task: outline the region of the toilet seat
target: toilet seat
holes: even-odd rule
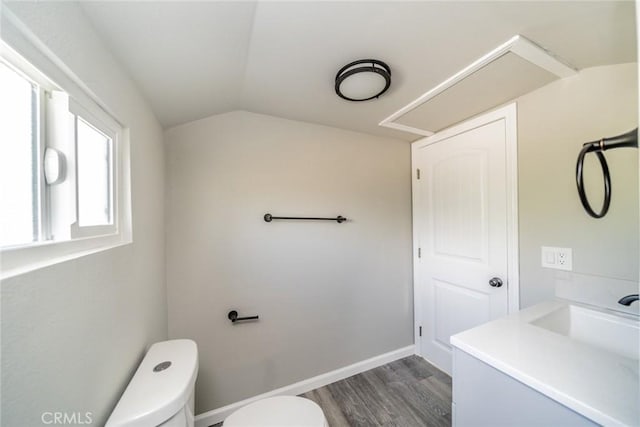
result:
[[[224,420],[223,427],[265,427],[269,426],[274,427],[328,427],[323,411],[315,402],[305,398],[294,396],[278,396],[259,400],[241,408],[233,413]]]

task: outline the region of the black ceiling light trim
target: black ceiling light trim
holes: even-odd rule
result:
[[[346,100],[353,101],[365,101],[377,98],[389,89],[391,82],[391,71],[389,66],[385,63],[379,60],[371,59],[362,59],[350,63],[341,68],[338,72],[335,79],[335,91],[337,95]],[[340,86],[345,79],[356,74],[365,72],[372,72],[381,75],[385,80],[385,86],[381,91],[366,98],[351,98],[343,94],[340,89]],[[353,67],[360,64],[367,64],[360,67]]]

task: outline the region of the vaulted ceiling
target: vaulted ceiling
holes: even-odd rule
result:
[[[95,29],[137,83],[163,126],[168,127],[216,114],[240,109],[375,134],[395,136],[412,141],[416,136],[376,126],[381,120],[514,35],[521,34],[550,50],[578,69],[601,65],[636,61],[635,9],[632,1],[563,1],[503,2],[418,1],[338,2],[316,1],[284,2],[83,2],[82,7]],[[389,91],[377,100],[355,103],[340,99],[333,91],[335,74],[340,67],[353,60],[372,57],[388,62],[392,70],[392,85]]]

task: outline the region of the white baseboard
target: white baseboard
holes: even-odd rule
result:
[[[364,360],[342,368],[323,374],[277,389],[219,408],[200,414],[195,417],[195,427],[208,427],[222,421],[232,413],[240,408],[258,400],[270,397],[284,395],[298,395],[349,377],[405,357],[415,354],[415,346],[411,345],[368,359]]]

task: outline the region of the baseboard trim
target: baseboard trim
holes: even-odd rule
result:
[[[415,346],[411,345],[361,361],[348,366],[344,367],[280,388],[219,408],[200,414],[195,417],[195,427],[208,427],[222,421],[233,412],[246,405],[258,400],[270,397],[282,395],[298,395],[349,377],[405,357],[415,354]]]

